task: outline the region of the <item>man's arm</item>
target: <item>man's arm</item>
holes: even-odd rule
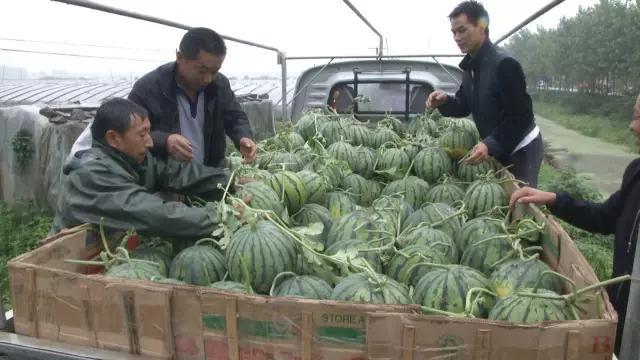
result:
[[[230,177],[228,170],[223,168],[205,166],[197,162],[183,162],[168,158],[166,161],[157,159],[158,163],[156,167],[156,179],[160,185],[162,191],[174,192],[186,195],[193,195],[200,196],[206,199],[217,199],[222,192],[217,186],[226,187]]]
[[[507,58],[498,65],[498,82],[503,109],[503,118],[490,135],[486,137],[483,141],[487,146],[491,155],[495,156],[499,156],[506,153],[511,153],[513,150],[526,134],[525,133],[533,121],[533,116],[531,100],[529,96],[526,92],[526,85],[524,73],[519,63],[514,58]]]
[[[139,232],[157,236],[178,237],[202,237],[210,235],[219,219],[213,218],[215,214],[211,214],[204,208],[189,207],[179,202],[165,202],[158,197],[148,192],[143,187],[138,185],[131,179],[121,174],[115,174],[108,168],[93,165],[91,171],[84,169],[79,169],[70,174],[64,187],[65,197],[62,217],[67,221],[78,224],[83,223],[100,224],[102,218],[105,226],[117,229],[127,229],[134,228]]]
[[[444,116],[457,117],[463,117],[468,116],[471,112],[467,98],[466,100],[465,92],[462,84],[454,96],[448,96],[446,102],[438,107],[439,112]]]
[[[578,227],[591,232],[596,232],[604,234],[610,234],[615,232],[616,221],[620,214],[622,205],[621,193],[620,190],[613,194],[604,203],[596,203],[578,200],[574,199],[566,193],[558,193],[555,202],[549,208],[554,215]]]
[[[167,156],[167,139],[171,134],[167,132],[158,130],[152,130],[151,135],[153,142],[153,154],[158,155],[165,157]],[[129,100],[139,105],[144,108],[150,113],[150,110],[147,104],[143,95],[144,91],[141,87],[138,82],[136,82],[128,96],[128,100]]]
[[[223,88],[221,101],[223,121],[224,121],[225,132],[232,140],[237,148],[240,149],[240,140],[243,138],[247,138],[251,139],[252,135],[250,123],[246,114],[241,108],[232,89],[227,81]]]

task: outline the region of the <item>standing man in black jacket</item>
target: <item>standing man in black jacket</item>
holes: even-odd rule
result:
[[[176,61],[161,66],[137,80],[127,98],[147,109],[151,125],[151,134],[154,144],[152,152],[161,156],[169,156],[182,161],[197,161],[208,166],[220,166],[225,157],[226,143],[225,134],[229,136],[244,157],[245,162],[250,163],[255,160],[257,148],[253,140],[249,122],[246,115],[241,109],[230,86],[229,80],[219,72],[226,55],[226,46],[221,36],[214,31],[206,28],[192,28],[185,34],[180,43]]]
[[[513,206],[517,203],[533,203],[539,205],[548,205],[551,212],[560,218],[572,224],[588,231],[606,234],[615,234],[614,242],[613,277],[632,274],[635,250],[640,222],[640,159],[636,159],[629,164],[625,171],[622,179],[621,188],[602,203],[594,203],[576,200],[565,193],[558,193],[546,192],[527,187],[520,189],[512,194],[510,205]],[[630,287],[629,281],[607,288],[611,302],[618,313],[618,325],[615,348],[615,354],[619,353],[625,319]],[[629,128],[637,137],[637,141],[640,153],[640,96],[638,96]]]
[[[539,128],[535,125],[531,99],[527,93],[524,73],[519,63],[490,41],[488,28],[489,17],[487,12],[481,4],[475,1],[463,1],[449,15],[453,37],[461,51],[466,54],[459,66],[464,71],[462,84],[454,97],[438,89],[429,95],[426,105],[429,110],[437,108],[444,116],[463,117],[471,114],[482,139],[472,150],[466,162],[477,163],[493,156],[506,166],[512,165],[511,171],[515,177],[533,186],[537,186],[538,175],[543,156],[543,144]]]

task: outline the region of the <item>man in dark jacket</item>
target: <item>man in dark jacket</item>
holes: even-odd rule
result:
[[[454,39],[462,52],[467,54],[459,65],[464,70],[462,83],[455,96],[450,96],[438,89],[428,96],[426,107],[430,110],[437,108],[444,116],[463,117],[471,114],[482,139],[472,150],[466,162],[477,163],[487,159],[489,155],[493,156],[506,166],[512,165],[511,170],[515,177],[533,186],[537,186],[538,175],[543,156],[543,145],[539,129],[535,124],[530,96],[527,94],[524,73],[519,63],[490,42],[488,29],[489,17],[483,6],[475,1],[464,1],[457,6],[449,16]]]
[[[640,159],[636,159],[629,164],[624,173],[620,190],[611,195],[605,202],[596,204],[572,199],[567,193],[558,193],[546,192],[527,187],[520,189],[512,194],[510,205],[517,203],[532,203],[540,205],[548,205],[552,213],[562,219],[585,230],[606,234],[615,233],[613,268],[613,277],[632,273],[638,228],[640,224]],[[630,286],[629,282],[625,282],[608,288],[608,294],[619,316],[615,350],[615,354],[619,353],[622,337],[622,330],[624,325]],[[629,128],[637,137],[640,152],[640,96],[638,96]]]
[[[208,167],[196,162],[183,162],[170,158],[165,160],[152,156],[147,150],[153,146],[148,116],[145,109],[126,99],[113,99],[103,104],[98,110],[91,127],[93,142],[92,148],[76,155],[76,159],[65,170],[66,176],[62,184],[62,195],[59,200],[53,226],[53,232],[85,223],[100,224],[103,218],[103,225],[111,229],[124,230],[134,228],[140,233],[164,237],[193,238],[210,236],[221,216],[210,209],[190,207],[180,202],[166,202],[153,193],[161,191],[211,198],[217,196],[219,184],[226,185],[229,179],[227,171],[219,168]]]
[[[230,86],[229,80],[219,72],[226,55],[226,46],[221,36],[212,30],[205,28],[193,28],[186,33],[180,43],[176,61],[161,66],[136,81],[128,98],[146,109],[151,123],[151,134],[154,144],[152,152],[163,157],[168,155],[182,161],[194,160],[209,166],[219,166],[224,158],[226,147],[225,133],[230,137],[243,156],[246,162],[254,162],[256,155],[256,145],[253,141],[249,122],[247,116],[241,109]]]

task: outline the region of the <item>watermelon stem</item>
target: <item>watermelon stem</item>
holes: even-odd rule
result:
[[[465,314],[471,317],[475,317],[472,312],[473,312],[473,306],[477,304],[481,298],[481,293],[484,293],[493,297],[498,297],[495,293],[488,290],[484,288],[477,287],[469,289],[466,296],[464,315]],[[478,293],[473,299],[472,301],[472,296],[476,293]]]
[[[563,280],[568,283],[571,287],[573,293],[575,297],[577,293],[577,290],[575,282],[567,277],[559,273],[551,271],[544,271],[540,276],[536,282],[533,288],[533,293],[536,293],[542,283],[542,279],[546,276],[551,275],[555,276]]]
[[[579,296],[587,292],[594,290],[611,285],[621,283],[627,281],[631,279],[630,275],[624,275],[598,283],[588,286],[579,290],[573,294],[572,295],[574,298]]]
[[[429,314],[437,315],[441,315],[449,317],[467,317],[467,315],[466,314],[462,314],[445,311],[421,305],[421,309],[424,313]]]
[[[277,275],[276,276],[273,281],[269,293],[270,296],[275,296],[274,294],[275,288],[279,285],[278,280],[283,276],[297,276],[299,275],[295,273],[290,271],[284,271],[286,272],[282,272]]]

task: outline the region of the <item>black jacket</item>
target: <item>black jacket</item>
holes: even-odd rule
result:
[[[474,58],[467,54],[459,65],[464,72],[462,84],[454,97],[450,96],[447,102],[438,109],[444,116],[463,117],[472,114],[482,140],[487,146],[491,155],[498,158],[504,155],[509,155],[519,143],[535,126],[531,100],[526,91],[525,77],[520,64],[501,49],[495,46],[487,39]]]
[[[250,126],[247,116],[240,107],[230,86],[229,80],[222,74],[218,73],[214,81],[205,88],[205,117],[203,130],[205,146],[204,157],[204,164],[210,166],[218,166],[225,157],[226,143],[225,133],[233,140],[237,148],[239,148],[239,140],[244,137],[252,138]],[[180,124],[176,97],[177,85],[175,78],[176,63],[172,62],[161,66],[145,75],[135,83],[128,99],[142,106],[148,111],[151,124],[151,133],[154,143],[153,153],[165,157],[167,156],[166,141],[168,136],[173,133],[180,133]]]
[[[636,159],[629,164],[623,176],[621,188],[602,203],[594,203],[576,200],[564,193],[559,193],[554,204],[550,209],[553,214],[566,221],[587,231],[608,234],[615,233],[614,242],[613,277],[632,273],[640,218],[640,159]],[[612,286],[607,289],[611,301],[619,315],[618,338],[616,342],[616,350],[620,347],[621,332],[624,322],[630,286],[629,281],[616,286]]]

